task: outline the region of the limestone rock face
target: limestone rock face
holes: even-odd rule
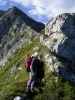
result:
[[[14,7],[12,8],[11,8],[7,11],[4,12],[0,11],[0,66],[4,65],[4,64],[7,60],[8,57],[12,55],[12,54],[16,52],[17,49],[22,48],[22,45],[28,43],[30,43],[32,37],[33,38],[35,36],[39,35],[40,32],[43,28],[44,30],[45,25],[41,23],[34,20],[30,17],[18,9],[19,8]]]
[[[62,66],[60,64],[57,64],[57,66],[55,66],[55,70],[56,69],[58,68],[58,72],[60,70],[63,75],[67,78],[71,80],[71,79],[74,80],[75,80],[74,73],[75,75],[75,65],[74,67],[75,63],[75,14],[68,14],[68,13],[60,15],[55,18],[50,22],[47,24],[46,30],[47,30],[45,34],[49,36],[45,39],[43,39],[43,44],[47,46],[49,49],[52,55],[56,57],[56,60],[55,60],[57,63],[60,62],[62,63]],[[61,69],[61,67],[63,67],[65,70]]]
[[[69,60],[74,61],[75,55],[75,22],[74,24],[75,20],[75,14],[62,14],[64,15],[60,15],[56,18],[50,23],[48,23],[47,27],[49,31],[48,33],[49,37],[47,40],[46,44],[50,50],[63,57]]]

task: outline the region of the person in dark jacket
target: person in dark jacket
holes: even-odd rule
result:
[[[27,84],[27,88],[31,91],[34,91],[34,88],[37,87],[37,83],[38,85],[41,81],[44,75],[43,64],[43,63],[38,57],[36,53],[35,57],[34,55],[31,63],[30,71],[31,70],[30,74],[30,78]]]

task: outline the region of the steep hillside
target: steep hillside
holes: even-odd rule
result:
[[[4,12],[5,11],[1,11],[0,9],[0,17],[3,16]]]
[[[10,55],[16,51],[16,49],[21,48],[22,44],[24,44],[24,43],[29,41],[29,39],[30,41],[32,37],[36,35],[39,35],[40,31],[45,28],[44,24],[43,24],[39,22],[37,22],[32,19],[28,16],[15,7],[8,10],[9,11],[4,12],[3,16],[1,16],[0,21],[0,65],[3,65],[4,63]],[[7,56],[8,53],[8,57]],[[39,27],[36,27],[37,26]]]
[[[24,94],[25,90],[26,82],[28,78],[28,76],[25,70],[24,65],[24,60],[26,56],[28,53],[32,54],[34,48],[38,46],[41,46],[38,38],[41,33],[42,30],[44,30],[45,25],[32,19],[28,16],[22,12],[18,9],[14,7],[15,8],[10,9],[2,14],[1,13],[0,22],[0,100],[12,100],[13,97],[19,94],[20,95]],[[18,89],[18,85],[20,86],[19,90],[16,89]]]
[[[71,80],[69,81],[75,82],[75,70],[74,65],[75,65],[74,61],[75,51],[74,53],[75,47],[75,34],[74,36],[75,28],[75,22],[74,24],[75,18],[75,14],[63,14],[56,17],[49,21],[47,25],[45,26],[41,23],[37,22],[30,18],[22,12],[16,8],[11,8],[13,9],[10,9],[1,16],[0,21],[0,67],[0,100],[14,100],[15,97],[18,96],[22,97],[22,100],[75,100],[75,85],[65,80]],[[26,54],[31,54],[35,52],[36,51],[40,54],[42,54],[42,58],[45,64],[45,75],[42,81],[43,83],[41,87],[41,91],[36,92],[38,93],[31,94],[27,94],[26,91],[26,83],[28,79],[28,73],[26,72],[24,64],[25,58],[28,55]],[[44,27],[47,30],[45,31],[44,32]],[[41,32],[43,32],[42,36],[41,33]],[[63,76],[63,78],[59,77],[62,76]]]
[[[46,29],[46,33],[45,34],[49,37],[45,39],[44,38],[43,44],[47,46],[49,49],[51,54],[49,54],[53,56],[52,57],[52,59],[50,55],[51,63],[50,61],[49,64],[50,66],[51,64],[51,70],[57,72],[59,74],[60,74],[66,78],[64,79],[67,79],[75,82],[75,59],[74,61],[75,55],[75,16],[74,12],[73,14],[66,13],[61,15],[60,15],[55,18],[50,22],[47,25]]]

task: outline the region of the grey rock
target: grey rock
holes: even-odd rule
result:
[[[47,26],[49,30],[49,31],[48,35],[50,33],[51,34],[49,38],[46,43],[46,44],[50,50],[54,51],[55,53],[63,57],[72,61],[74,61],[75,57],[75,22],[74,24],[75,18],[75,14],[62,14],[64,15],[60,15],[56,17],[53,21],[53,22],[50,23],[52,24],[48,23],[48,26]]]
[[[50,52],[50,57],[49,55],[46,59],[47,61],[47,66],[49,63],[49,67],[51,67],[50,69],[53,71],[57,72],[57,73],[62,75],[63,76],[65,77],[63,78],[73,81],[75,81],[75,66],[74,68],[75,62],[75,14],[69,14],[68,13],[60,15],[55,18],[50,22],[47,24],[46,29],[45,35],[47,35],[47,38],[41,37],[41,39],[40,39],[43,44],[43,45],[47,46]],[[55,57],[55,61],[54,59]]]
[[[10,8],[7,12],[6,10],[0,18],[0,66],[6,65],[5,64],[6,62],[9,57],[13,55],[16,51],[18,49],[22,48],[22,46],[28,43],[30,43],[30,41],[34,36],[39,35],[41,30],[44,28],[44,24],[43,24],[39,22],[37,22],[18,9],[16,7],[12,7],[14,8]],[[37,26],[39,27],[36,27]]]

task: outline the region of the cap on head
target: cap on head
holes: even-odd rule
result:
[[[38,56],[38,52],[36,52],[32,54],[32,57],[37,57]]]

